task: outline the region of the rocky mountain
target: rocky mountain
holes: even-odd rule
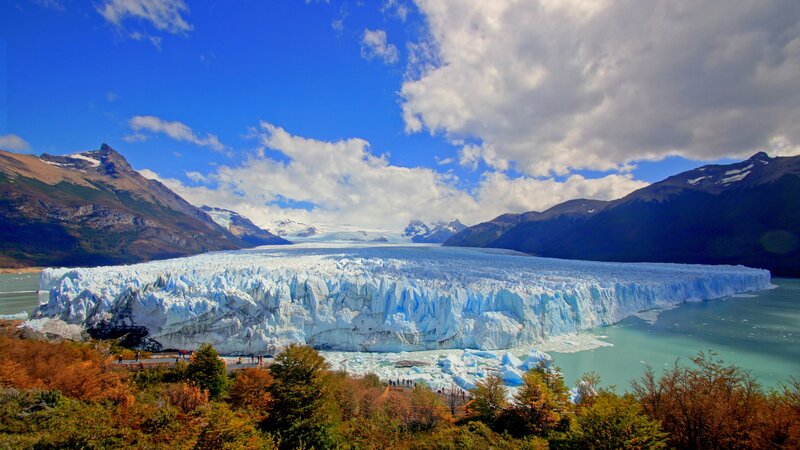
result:
[[[440,222],[429,225],[417,220],[412,220],[404,230],[403,237],[411,238],[412,242],[419,243],[442,243],[452,236],[467,228],[457,219],[450,222]]]
[[[564,216],[576,219],[587,218],[603,210],[609,202],[598,200],[576,199],[562,203],[542,212],[534,211],[518,214],[504,214],[486,222],[469,227],[447,239],[445,245],[456,246],[482,247],[486,246],[499,238],[505,233],[519,224],[546,220]]]
[[[764,153],[759,153],[745,161],[728,165],[708,165],[673,176],[636,191],[620,199],[608,202],[577,200],[558,205],[546,211],[501,216],[489,222],[471,227],[450,238],[444,245],[508,248],[547,257],[611,261],[637,261],[718,264],[738,264],[769,269],[776,275],[800,276],[800,157],[770,157]]]
[[[249,219],[233,211],[204,205],[200,209],[207,214],[221,227],[251,246],[292,244],[289,241],[273,234],[268,231],[257,226]]]
[[[181,256],[215,250],[235,249],[249,245],[215,223],[208,214],[193,206],[159,182],[145,178],[130,166],[123,156],[104,143],[99,150],[60,156],[44,154],[39,156],[0,151],[0,266],[86,266],[126,263]]]

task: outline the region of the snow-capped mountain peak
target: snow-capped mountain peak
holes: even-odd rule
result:
[[[467,227],[457,219],[447,222],[438,222],[430,225],[418,220],[412,220],[404,230],[403,236],[409,238],[414,242],[419,243],[442,243],[451,236],[465,229]]]
[[[269,230],[279,236],[287,236],[307,238],[316,235],[319,230],[314,226],[305,223],[299,222],[289,219],[283,219],[272,222],[269,226]]]

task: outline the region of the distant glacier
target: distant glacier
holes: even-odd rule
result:
[[[413,245],[304,244],[212,253],[134,265],[77,269],[44,269],[40,288],[49,291],[49,300],[35,311],[33,318],[53,317],[98,332],[134,330],[155,348],[192,349],[207,341],[226,354],[269,354],[290,343],[305,343],[321,349],[352,351],[404,351],[455,348],[502,349],[535,344],[554,337],[620,321],[636,312],[692,301],[701,301],[771,287],[769,271],[736,266],[715,266],[643,263],[610,263],[540,258],[504,250]]]

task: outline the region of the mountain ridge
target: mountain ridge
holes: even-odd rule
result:
[[[148,179],[132,168],[125,157],[104,143],[100,149],[60,156],[47,154],[37,156],[0,150],[0,231],[4,237],[0,244],[0,266],[89,266],[132,263],[187,255],[216,250],[230,250],[244,247],[248,244],[216,224],[209,215],[192,205],[158,181]]]
[[[708,165],[674,175],[615,200],[599,203],[603,207],[592,214],[578,215],[561,214],[543,218],[542,214],[561,208],[566,204],[557,205],[542,213],[532,212],[497,218],[470,228],[450,238],[444,245],[449,245],[507,248],[545,257],[626,262],[663,262],[721,264],[740,264],[769,269],[776,275],[800,276],[800,157],[771,157],[760,151],[747,160],[727,165]],[[513,224],[503,228],[502,218]]]

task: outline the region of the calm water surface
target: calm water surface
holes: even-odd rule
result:
[[[778,288],[754,293],[749,297],[736,297],[704,302],[684,304],[674,309],[662,312],[653,324],[633,317],[612,326],[595,329],[591,333],[602,336],[614,346],[575,353],[551,353],[571,386],[582,373],[594,371],[599,374],[604,385],[616,385],[620,391],[627,389],[631,380],[642,375],[648,365],[659,371],[671,366],[677,358],[687,363],[687,357],[711,349],[727,362],[734,363],[749,370],[764,386],[776,386],[793,375],[800,377],[800,279],[773,279]],[[9,294],[14,291],[35,291],[38,287],[40,273],[25,274],[0,274],[0,315],[32,311],[39,304],[35,293]]]
[[[36,293],[29,292],[37,290],[39,286],[40,272],[35,273],[13,274],[0,274],[0,315],[13,315],[24,311],[30,314],[38,305],[38,297]]]
[[[570,385],[583,373],[593,370],[599,374],[604,385],[617,385],[618,391],[628,389],[631,380],[642,375],[648,365],[659,371],[672,366],[677,357],[684,363],[688,363],[687,357],[695,355],[700,351],[712,350],[726,362],[735,364],[748,370],[765,386],[775,386],[793,376],[800,377],[800,279],[772,279],[778,288],[754,293],[750,296],[733,297],[710,301],[684,304],[674,309],[662,312],[652,325],[634,316],[617,324],[592,330],[593,334],[600,335],[614,346],[576,353],[551,353]]]

